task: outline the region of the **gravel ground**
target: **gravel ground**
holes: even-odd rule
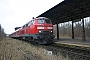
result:
[[[39,45],[34,45],[27,42],[14,39],[8,38],[5,39],[0,41],[0,60],[8,60],[11,53],[11,58],[9,59],[14,60],[67,60],[65,59],[60,55],[57,56],[53,54],[49,55],[51,54],[47,54],[47,52],[48,50],[42,47],[37,46]],[[6,53],[6,56],[3,54]],[[6,59],[3,58],[6,57]],[[6,52],[5,50],[6,48]],[[52,51],[52,53],[53,53],[53,52]]]

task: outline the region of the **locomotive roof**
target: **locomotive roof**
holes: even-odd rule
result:
[[[25,24],[18,29],[20,29],[24,27],[33,20],[38,19],[48,19],[50,18],[42,17],[37,17],[39,18],[35,18]]]
[[[39,18],[34,18],[37,19],[49,19],[45,17],[37,17]]]

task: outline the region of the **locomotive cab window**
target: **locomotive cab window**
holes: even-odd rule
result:
[[[47,19],[44,21],[48,24],[52,23],[51,22],[49,19]]]
[[[38,23],[43,24],[45,21],[46,20],[40,19],[39,18]]]

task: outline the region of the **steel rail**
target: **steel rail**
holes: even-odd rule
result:
[[[4,49],[4,60],[6,60],[6,46]]]
[[[81,56],[81,55],[86,57],[90,57],[89,55],[84,55],[83,51],[81,54],[76,52],[77,50],[82,51],[84,50],[77,49],[76,48],[74,52],[73,50],[75,49],[72,50],[72,48],[70,48],[62,46],[57,46],[59,47],[57,48],[61,48],[60,51],[64,51],[64,52],[76,54]],[[52,44],[49,46],[57,47],[56,45],[52,45]],[[89,52],[90,52],[90,51],[89,50]]]
[[[10,51],[8,60],[11,60],[12,54],[12,48]]]

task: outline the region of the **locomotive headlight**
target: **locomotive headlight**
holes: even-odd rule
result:
[[[41,31],[38,32],[41,33]]]
[[[51,30],[51,32],[52,32],[52,31]]]

